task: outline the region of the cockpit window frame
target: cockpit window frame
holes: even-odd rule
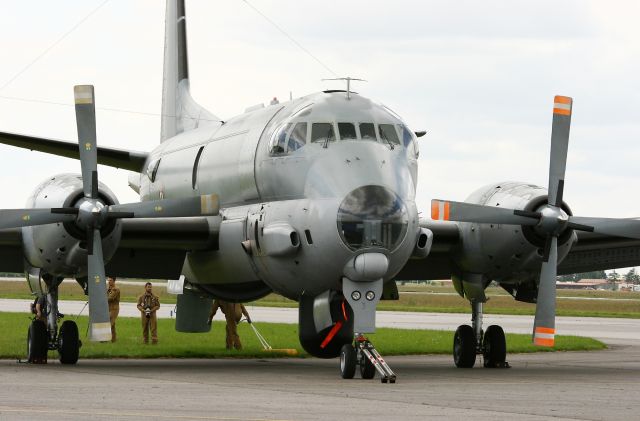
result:
[[[334,143],[338,141],[338,134],[337,125],[335,121],[328,121],[314,121],[310,122],[310,132],[308,140],[308,144],[318,144],[325,145],[329,143]],[[332,131],[333,139],[331,140],[327,138],[323,140],[319,140],[313,141],[313,129],[315,124],[329,124]]]
[[[356,124],[357,132],[358,136],[358,140],[367,141],[374,141],[380,143],[380,140],[378,136],[377,130],[376,123],[371,121],[357,121]],[[375,140],[368,138],[366,140],[362,134],[361,127],[362,124],[371,124],[373,127],[373,131],[375,136]]]
[[[409,129],[404,123],[399,123],[395,125],[397,130],[400,134],[401,144],[407,151],[411,151],[415,159],[419,158],[419,148],[418,144],[417,139],[414,132]],[[404,140],[405,134],[408,134],[411,140],[411,146],[405,145]]]
[[[286,150],[288,141],[289,135],[295,124],[289,120],[278,125],[271,135],[269,142],[268,149],[269,156],[275,157],[279,156],[283,156],[287,154]],[[274,152],[274,147],[280,144],[279,138],[284,128],[284,135],[285,135],[283,143],[282,151]]]
[[[358,123],[356,122],[342,121],[337,121],[336,125],[338,129],[337,136],[339,142],[346,141],[356,141],[360,140],[359,134],[358,131]],[[352,126],[354,131],[355,138],[344,139],[343,136],[342,130],[340,129],[340,125],[345,125],[343,124],[348,124]]]
[[[293,125],[287,135],[286,140],[286,145],[285,154],[287,155],[291,153],[295,152],[300,149],[307,145],[310,141],[310,137],[311,125],[308,121],[292,121]],[[291,152],[290,147],[291,137],[300,123],[305,125],[305,134],[304,143],[299,147]]]

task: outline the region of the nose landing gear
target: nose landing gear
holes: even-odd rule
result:
[[[396,375],[389,366],[370,341],[364,335],[356,335],[355,341],[355,345],[346,344],[342,347],[340,357],[340,364],[341,376],[346,379],[350,379],[354,377],[356,369],[356,365],[360,367],[360,371],[362,379],[372,379],[375,375],[376,370],[380,374],[382,383],[396,383]]]

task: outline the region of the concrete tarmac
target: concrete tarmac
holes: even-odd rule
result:
[[[63,366],[54,361],[45,366],[22,364],[6,360],[0,361],[0,420],[31,420],[36,418],[51,420],[120,420],[149,419],[190,420],[328,420],[410,419],[539,420],[543,419],[618,420],[638,419],[640,404],[640,321],[626,319],[559,318],[558,329],[563,332],[599,337],[610,345],[609,350],[593,352],[566,352],[508,355],[511,369],[484,369],[479,357],[475,369],[455,369],[451,356],[430,356],[390,357],[386,359],[399,376],[396,384],[381,384],[378,377],[373,380],[341,380],[337,360],[304,359],[128,360],[80,360],[76,366]],[[469,321],[469,315],[426,313],[378,312],[379,325],[449,329]],[[502,324],[507,332],[530,331],[532,316],[486,316],[485,323]],[[248,308],[255,320],[289,322],[295,321],[296,309],[256,308]],[[9,311],[12,305],[22,306],[28,301],[0,300],[0,310]]]
[[[337,360],[301,359],[245,360],[82,360],[75,366],[68,367],[53,363],[43,366],[18,364],[14,361],[0,361],[0,372],[3,382],[0,392],[0,419],[95,420],[117,419],[224,420],[367,420],[374,419],[397,420],[439,419],[508,420],[572,419],[589,420],[637,420],[640,397],[640,353],[635,346],[615,346],[608,351],[513,355],[509,357],[512,369],[469,369],[455,369],[450,357],[442,356],[391,357],[387,359],[398,375],[398,384],[383,384],[376,380],[340,380]]]

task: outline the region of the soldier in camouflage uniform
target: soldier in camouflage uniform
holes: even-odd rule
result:
[[[222,311],[225,316],[226,322],[226,348],[229,349],[235,348],[237,350],[242,350],[242,345],[237,330],[237,325],[240,321],[243,315],[246,317],[248,323],[251,323],[251,319],[244,305],[240,303],[232,303],[220,300],[215,300],[212,307],[209,317],[208,322],[210,324],[218,309]]]
[[[139,296],[137,302],[137,307],[141,313],[141,318],[143,333],[143,339],[145,344],[149,344],[149,329],[151,332],[152,344],[157,344],[158,340],[157,333],[157,320],[156,313],[160,306],[159,298],[152,293],[152,284],[148,281],[145,285],[145,293]]]
[[[108,303],[110,319],[112,338],[112,342],[116,342],[116,320],[119,313],[120,291],[115,285],[116,277],[108,277],[108,287],[107,291]]]

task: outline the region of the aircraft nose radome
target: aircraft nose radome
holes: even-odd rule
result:
[[[376,185],[367,185],[358,188],[348,193],[339,206],[337,218],[340,235],[345,244],[353,250],[365,248],[382,248],[392,251],[400,245],[405,235],[408,224],[408,211],[404,202],[397,194],[387,187]]]

